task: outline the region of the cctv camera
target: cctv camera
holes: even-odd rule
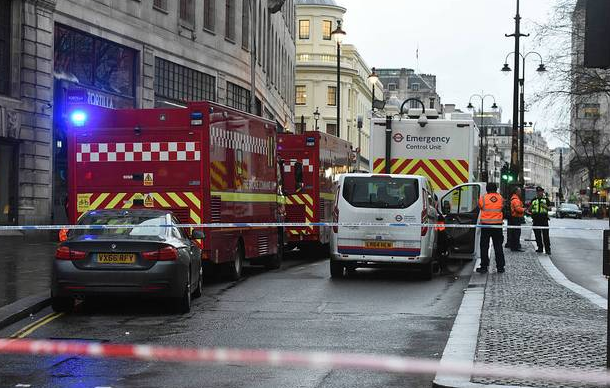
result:
[[[423,114],[419,116],[418,123],[422,128],[426,126],[428,122],[428,121],[427,117]]]

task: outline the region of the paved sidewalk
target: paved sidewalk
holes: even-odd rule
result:
[[[606,359],[606,311],[583,297],[557,283],[541,265],[533,248],[527,244],[528,248],[524,253],[516,253],[505,250],[507,265],[505,274],[497,274],[493,266],[487,278],[475,357],[475,361],[496,364],[517,365],[604,370]],[[581,387],[577,384],[561,385],[547,382],[472,378],[471,383],[547,387]]]
[[[49,242],[35,242],[21,236],[0,236],[0,308],[24,298],[49,292],[50,288],[51,268],[53,258],[57,243]]]

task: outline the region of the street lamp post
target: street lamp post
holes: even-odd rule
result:
[[[524,155],[525,131],[524,133],[525,119],[524,117],[525,113],[524,88],[525,78],[525,72],[526,58],[530,55],[536,55],[540,58],[540,63],[536,71],[540,74],[547,71],[543,61],[542,57],[538,52],[530,51],[524,55],[519,53],[512,52],[507,55],[505,62],[501,71],[506,72],[510,72],[511,70],[508,64],[508,59],[510,55],[515,55],[516,61],[518,63],[519,56],[522,59],[521,76],[519,76],[518,71],[519,65],[515,73],[516,77],[518,80],[520,101],[519,102],[519,122],[518,126],[519,134],[519,145],[518,149],[519,154],[518,163],[519,182],[522,186],[525,182],[524,175]],[[513,122],[513,127],[516,125]]]
[[[373,67],[372,70],[371,74],[367,77],[369,82],[372,86],[372,103],[371,107],[373,112],[375,109],[375,99],[376,101],[375,94],[375,86],[379,79],[378,75],[377,75],[375,67]]]
[[[484,101],[487,97],[491,97],[494,101],[491,107],[493,110],[497,109],[497,105],[494,96],[489,94],[473,94],[470,98],[467,108],[474,111],[474,107],[472,104],[472,100],[474,97],[478,97],[481,103],[480,110],[480,117],[479,146],[479,179],[481,179],[483,172],[483,167],[484,159],[486,163],[486,151],[484,154],[483,138],[487,136],[486,130],[484,127],[484,116],[483,112],[484,108]]]
[[[320,117],[320,113],[318,107],[316,107],[316,109],[313,115],[315,121],[315,125],[314,129],[315,131],[319,131],[318,125],[318,121]]]
[[[337,19],[337,28],[331,32],[331,36],[333,36],[337,46],[337,74],[336,97],[336,106],[337,110],[336,114],[337,124],[336,122],[337,128],[336,133],[337,137],[340,137],[341,125],[340,104],[341,100],[341,70],[340,66],[341,46],[343,40],[346,34],[342,27],[342,21]]]

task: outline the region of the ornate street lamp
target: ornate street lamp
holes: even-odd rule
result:
[[[320,113],[318,107],[316,107],[316,109],[313,115],[315,122],[315,131],[317,131],[319,130],[318,125],[318,121],[320,117]]]
[[[341,74],[340,63],[341,49],[341,45],[346,34],[346,33],[342,28],[342,21],[338,19],[337,23],[337,27],[331,34],[335,41],[337,46],[337,73],[336,98],[336,105],[337,111],[336,116],[337,124],[336,136],[340,138],[341,121],[340,112],[341,90],[340,80]]]
[[[372,86],[372,111],[376,110],[375,109],[375,100],[376,102],[375,93],[375,86],[379,79],[378,75],[377,75],[375,67],[373,67],[371,73],[368,77],[368,81]]]

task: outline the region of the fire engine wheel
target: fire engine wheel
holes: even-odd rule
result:
[[[203,281],[203,265],[200,265],[198,277],[198,281],[197,286],[193,293],[193,297],[196,298],[198,298],[202,296]]]
[[[330,270],[331,278],[343,278],[345,269],[344,265],[334,260],[330,260]]]
[[[229,279],[235,281],[240,279],[242,275],[243,266],[244,262],[244,254],[242,246],[240,241],[236,247],[234,253],[234,259],[232,263],[230,263],[229,272]]]

